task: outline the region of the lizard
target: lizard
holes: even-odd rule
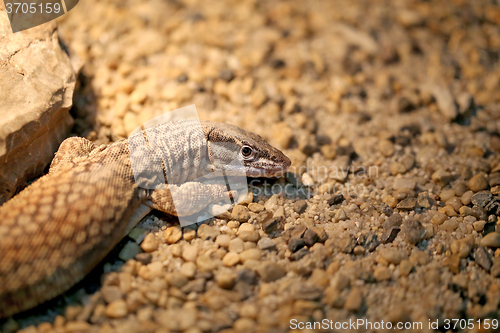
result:
[[[224,170],[224,159],[228,158],[226,149],[213,149],[229,146],[238,148],[229,158],[236,158],[246,175],[252,177],[275,177],[286,171],[291,164],[290,159],[259,136],[231,125],[207,121],[187,120],[177,120],[152,127],[146,139],[154,140],[155,154],[162,158],[162,171],[168,175],[165,188],[141,188],[134,177],[130,149],[132,137],[97,147],[89,140],[79,137],[70,137],[62,142],[51,163],[48,173],[31,184],[0,207],[0,320],[34,307],[66,291],[91,271],[117,244],[131,227],[153,209],[174,215],[194,213],[223,198],[230,198],[237,194],[223,185],[195,181],[207,166],[199,162],[204,158],[209,158],[211,171],[223,170],[229,174],[235,170]],[[182,199],[181,208],[172,203],[174,195]]]

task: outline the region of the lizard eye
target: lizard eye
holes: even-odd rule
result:
[[[243,146],[241,150],[241,152],[243,156],[243,157],[247,157],[247,158],[253,155],[253,149],[251,147],[247,146]]]

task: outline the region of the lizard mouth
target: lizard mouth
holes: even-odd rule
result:
[[[277,167],[264,169],[252,168],[247,168],[246,173],[247,177],[280,177],[284,176],[285,172],[288,170],[289,166],[279,167],[278,165]]]

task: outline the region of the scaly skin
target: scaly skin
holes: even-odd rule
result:
[[[48,173],[0,207],[0,318],[4,318],[33,307],[58,295],[67,290],[92,270],[123,237],[133,215],[141,205],[146,205],[152,209],[158,209],[177,216],[170,192],[183,194],[192,212],[199,211],[211,203],[230,195],[225,188],[192,182],[176,186],[169,181],[169,190],[145,190],[138,187],[135,183],[129,155],[129,144],[127,140],[122,140],[108,146],[96,148],[90,141],[82,138],[69,138],[63,142],[55,156]],[[262,138],[229,125],[202,121],[203,134],[208,142],[228,142],[252,147],[260,158],[245,162],[245,167],[254,177],[256,170],[261,170],[263,176],[273,176],[289,168],[290,160],[279,151],[265,142]],[[190,123],[181,123],[176,126],[188,126]],[[196,179],[195,174],[186,180]],[[174,148],[190,146],[181,144]]]

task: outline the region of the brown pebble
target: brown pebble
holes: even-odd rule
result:
[[[394,241],[401,229],[400,228],[400,227],[393,226],[388,229],[381,235],[380,240],[381,243],[384,244],[390,243]]]
[[[393,213],[388,219],[382,223],[382,226],[386,229],[388,229],[393,226],[398,227],[401,225],[403,218],[402,220],[402,216],[398,213]]]
[[[382,266],[378,266],[374,269],[373,276],[377,281],[381,281],[390,280],[392,277],[390,270],[386,267]]]
[[[138,253],[135,257],[135,259],[144,265],[151,263],[152,257],[151,253]]]
[[[456,274],[460,273],[460,258],[458,255],[454,255],[450,257],[448,262],[449,268],[452,273]]]
[[[250,218],[250,214],[248,208],[244,206],[240,205],[236,205],[233,209],[231,214],[231,218],[234,220],[241,222],[245,222],[249,220]]]
[[[109,318],[116,319],[125,317],[128,313],[127,303],[123,300],[118,300],[111,302],[113,303],[108,304],[108,305],[105,310],[105,315]]]
[[[417,200],[416,198],[407,198],[397,204],[396,207],[397,208],[401,210],[411,210],[415,208]]]
[[[248,208],[251,212],[258,213],[262,212],[264,210],[264,206],[257,203],[250,203],[248,206]]]
[[[379,256],[386,260],[388,263],[392,263],[393,264],[398,265],[402,260],[407,258],[406,254],[399,250],[395,248],[384,248],[379,251]]]
[[[443,213],[437,212],[433,217],[431,220],[431,223],[435,225],[440,225],[444,223],[448,218],[448,216],[447,215]]]
[[[286,271],[278,264],[274,262],[267,261],[266,263],[265,261],[257,271],[259,275],[264,282],[272,282],[276,280],[280,279],[286,275]]]
[[[492,232],[484,236],[480,241],[480,243],[482,246],[493,247],[497,248],[500,247],[500,233],[496,232]]]
[[[353,312],[359,311],[361,307],[363,302],[363,298],[362,291],[360,288],[353,288],[346,299],[344,306],[345,309],[351,311],[355,311]]]
[[[216,279],[217,284],[220,288],[227,289],[231,289],[235,286],[237,275],[231,272],[223,272],[225,273],[221,273],[217,274]]]
[[[224,257],[222,260],[224,265],[228,267],[234,266],[235,265],[240,262],[240,258],[238,253],[232,252],[228,252]]]
[[[446,186],[452,179],[452,175],[448,172],[441,169],[433,173],[431,177],[434,182],[443,186]]]
[[[391,195],[387,195],[381,200],[385,203],[389,206],[389,207],[394,208],[397,206],[398,202],[398,200],[392,196]]]
[[[458,222],[455,220],[457,219],[452,219],[445,221],[439,228],[442,230],[449,231],[453,231],[457,229],[458,227]]]
[[[146,252],[151,252],[155,251],[158,247],[159,243],[158,244],[158,240],[156,237],[153,233],[149,233],[144,239],[142,243],[141,244],[141,249]]]
[[[392,156],[393,155],[395,150],[394,146],[392,142],[388,140],[381,140],[379,144],[379,149],[383,156],[388,157]]]
[[[103,286],[101,289],[101,293],[104,299],[108,304],[114,302],[114,301],[122,299],[123,295],[120,288],[117,286]]]
[[[407,241],[411,244],[417,244],[422,238],[425,232],[425,231],[422,225],[418,220],[411,218],[404,222],[401,228],[401,230]]]
[[[293,206],[293,210],[298,214],[302,214],[307,208],[307,204],[306,200],[298,200],[300,201],[296,201]]]
[[[488,183],[485,177],[481,174],[477,174],[470,179],[468,183],[470,189],[474,192],[476,192],[487,189],[488,187]]]
[[[215,241],[215,240],[220,234],[220,232],[218,228],[214,226],[211,226],[207,224],[201,224],[198,228],[197,233],[199,238],[206,240]]]
[[[180,240],[182,237],[182,231],[180,227],[176,226],[172,226],[172,227],[167,228],[164,233],[164,237],[165,241],[169,244],[173,244]]]
[[[403,276],[408,276],[413,268],[413,266],[409,260],[405,259],[403,259],[400,263],[399,268],[400,274]]]
[[[360,245],[356,246],[353,250],[353,254],[358,255],[363,255],[365,252],[365,248],[363,246]]]
[[[492,264],[489,253],[487,251],[484,247],[479,247],[474,253],[474,259],[477,264],[487,271],[490,271]]]

